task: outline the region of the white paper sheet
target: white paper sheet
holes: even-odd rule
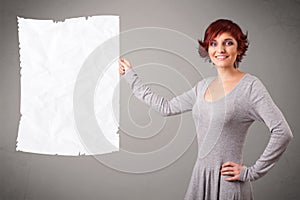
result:
[[[119,45],[116,41],[108,43],[110,53],[98,47],[119,34],[119,16],[106,16],[83,17],[68,19],[62,22],[56,22],[49,20],[26,19],[18,17],[18,25],[20,52],[21,82],[21,117],[19,126],[16,150],[20,151],[45,154],[70,155],[77,155],[82,154],[89,155],[113,152],[119,150],[119,137],[117,133],[119,124],[119,101],[118,97],[119,91],[119,77],[117,60],[111,60],[111,66],[101,66],[101,57],[118,59]],[[97,78],[97,85],[94,85],[96,89],[89,91],[89,86],[78,88],[74,98],[75,88],[83,82],[89,82],[89,79],[79,79],[83,67],[89,67],[95,58],[100,59],[97,66],[102,71]],[[88,124],[94,116],[100,129],[94,129],[87,130],[80,128],[79,123]],[[79,99],[89,92],[95,96],[94,101],[84,102]],[[85,106],[94,108],[93,113],[89,108],[85,110]],[[81,115],[87,110],[88,117]],[[85,120],[79,119],[83,116]],[[73,109],[77,109],[76,114]]]

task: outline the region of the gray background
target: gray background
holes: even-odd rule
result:
[[[146,173],[130,173],[120,167],[116,169],[101,161],[102,157],[107,158],[113,157],[116,162],[122,158],[122,153],[107,154],[99,157],[88,156],[72,157],[39,155],[15,151],[20,112],[20,74],[16,15],[21,17],[59,20],[73,17],[99,15],[120,15],[120,31],[140,27],[161,27],[176,30],[195,40],[202,38],[206,26],[217,18],[229,18],[241,25],[242,29],[249,32],[250,47],[240,69],[255,75],[261,79],[268,89],[275,102],[284,114],[295,136],[288,149],[276,166],[264,177],[253,183],[255,199],[270,199],[275,200],[300,198],[299,183],[299,155],[297,156],[299,145],[298,133],[300,129],[299,124],[299,77],[300,2],[287,0],[277,1],[212,0],[160,1],[156,0],[148,1],[133,0],[129,1],[113,0],[107,1],[51,0],[0,0],[0,7],[0,56],[0,114],[0,199],[117,199],[132,200],[139,199],[148,200],[152,199],[175,200],[183,199],[191,174],[197,151],[197,145],[195,141],[177,158],[175,154],[170,156],[176,158],[172,163],[154,169]],[[137,153],[154,151],[167,144],[175,135],[189,134],[195,131],[190,113],[164,119],[131,96],[131,92],[124,80],[121,80],[121,129],[120,133],[122,150]],[[130,60],[143,80],[149,82],[161,83],[152,86],[155,91],[168,97],[187,90],[190,86],[181,84],[187,79],[191,86],[203,77],[215,73],[211,65],[199,59],[196,67],[190,65],[178,56],[155,50],[142,50],[123,55]],[[250,129],[245,148],[245,163],[251,166],[262,152],[268,141],[268,130],[263,124],[255,123]],[[157,64],[140,66],[149,62],[161,63],[170,67],[162,67]],[[196,55],[196,48],[184,49]],[[126,51],[126,45],[121,42],[121,52]],[[135,166],[139,164],[129,160],[127,164]],[[159,157],[156,162],[161,162],[164,157]],[[178,73],[185,77],[178,78]]]

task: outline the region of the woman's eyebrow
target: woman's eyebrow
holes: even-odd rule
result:
[[[232,38],[225,38],[224,41],[233,40]]]
[[[226,38],[222,41],[233,41],[233,38]],[[209,42],[217,42],[217,40],[215,39],[213,39]]]
[[[226,38],[222,41],[226,41],[233,40],[233,38]],[[211,41],[218,41],[216,39],[212,39]]]

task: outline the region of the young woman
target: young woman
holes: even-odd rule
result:
[[[208,57],[217,69],[217,76],[206,78],[200,81],[190,90],[169,100],[152,92],[150,88],[143,84],[127,60],[123,58],[119,60],[119,71],[126,79],[133,91],[135,96],[149,105],[164,116],[179,114],[188,111],[192,111],[196,127],[198,144],[198,157],[194,167],[190,183],[185,196],[185,200],[229,200],[238,199],[249,200],[253,198],[251,182],[265,175],[275,164],[286,149],[293,136],[289,126],[282,113],[273,101],[266,88],[256,76],[241,71],[237,68],[248,48],[247,36],[236,23],[225,19],[219,19],[209,25],[205,33],[204,40],[199,42],[199,52],[201,57]],[[256,120],[264,123],[270,131],[270,139],[263,153],[254,165],[248,167],[243,164],[242,152],[248,128]]]

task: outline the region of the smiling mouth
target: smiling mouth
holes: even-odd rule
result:
[[[216,59],[220,60],[224,60],[230,56],[221,55],[223,56],[215,56]]]

